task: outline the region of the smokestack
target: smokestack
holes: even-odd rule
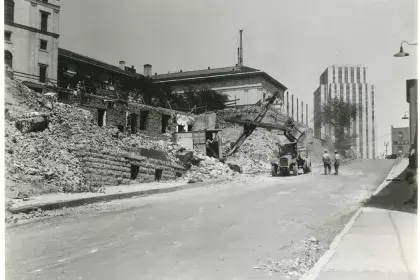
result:
[[[123,70],[125,70],[125,61],[119,61],[119,67]]]
[[[152,74],[152,65],[148,64],[144,64],[144,76],[146,77],[150,77]]]

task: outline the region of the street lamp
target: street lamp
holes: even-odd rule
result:
[[[408,43],[407,41],[403,41],[402,43],[401,41],[400,50],[398,53],[394,54],[394,57],[404,57],[409,56],[409,53],[405,53],[403,49],[402,44],[405,43],[409,45],[417,45],[417,43]]]

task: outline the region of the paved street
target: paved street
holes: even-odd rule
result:
[[[266,272],[253,268],[271,259],[276,261],[293,258],[301,252],[296,251],[292,243],[299,243],[302,239],[314,236],[326,248],[359,206],[360,202],[384,180],[394,161],[390,160],[358,160],[342,166],[340,176],[313,174],[282,178],[273,178],[267,175],[257,177],[245,183],[225,184],[173,193],[104,203],[95,206],[96,211],[89,211],[81,207],[78,214],[41,221],[11,228],[6,231],[6,269],[7,279],[251,279],[264,279]],[[274,273],[271,279],[282,279],[282,273]]]

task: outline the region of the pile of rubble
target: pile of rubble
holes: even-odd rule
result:
[[[311,269],[315,264],[318,260],[324,248],[323,246],[319,244],[319,240],[312,236],[312,237],[302,240],[300,244],[296,244],[295,250],[295,254],[299,256],[292,259],[288,259],[280,261],[274,261],[268,258],[267,264],[257,266],[253,268],[255,269],[262,270],[267,276],[271,277],[275,274],[281,274],[282,279],[299,279]]]
[[[19,83],[6,78],[6,105],[5,134],[6,154],[5,158],[6,170],[6,195],[13,198],[25,198],[35,194],[55,192],[75,192],[96,191],[100,190],[100,186],[87,186],[81,164],[75,155],[75,151],[89,147],[93,147],[116,152],[134,151],[138,148],[154,149],[166,152],[169,161],[176,163],[181,163],[189,169],[184,176],[192,181],[205,181],[209,179],[233,177],[233,172],[227,165],[207,157],[196,151],[188,151],[180,145],[171,142],[169,134],[153,137],[141,134],[128,136],[122,134],[115,128],[99,127],[89,111],[67,104],[58,103],[50,96],[34,92]],[[186,162],[180,160],[180,156],[187,153],[193,153],[192,159]]]

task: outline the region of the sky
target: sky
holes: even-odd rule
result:
[[[404,45],[404,50],[411,55],[402,59],[393,57],[403,40],[413,43],[417,43],[417,0],[283,0],[228,0],[153,0],[61,0],[59,46],[116,65],[123,59],[128,66],[134,65],[138,72],[142,73],[144,64],[151,63],[153,73],[164,73],[182,70],[184,71],[229,66],[237,64],[237,49],[239,42],[239,29],[244,29],[244,65],[263,70],[286,86],[290,93],[309,104],[309,111],[313,111],[313,93],[319,85],[319,77],[328,66],[335,64],[360,64],[368,67],[367,78],[369,83],[375,85],[377,130],[379,154],[384,151],[384,142],[390,142],[390,126],[408,126],[408,121],[400,119],[408,109],[405,97],[405,81],[416,77],[417,47]]]

